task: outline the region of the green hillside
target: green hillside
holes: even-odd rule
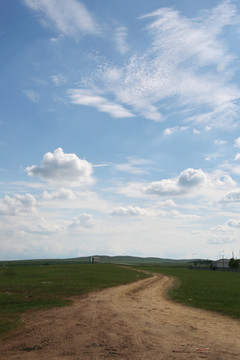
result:
[[[138,265],[150,265],[173,266],[186,266],[192,264],[195,260],[184,259],[178,260],[161,258],[153,257],[145,257],[123,256],[115,256],[97,255],[93,255],[99,257],[99,262],[102,264],[115,264]],[[50,265],[73,264],[86,264],[91,262],[91,256],[86,256],[84,257],[71,258],[63,259],[44,259],[22,260],[18,260],[0,261],[0,265]]]

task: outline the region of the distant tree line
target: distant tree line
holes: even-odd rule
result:
[[[239,260],[232,258],[229,260],[229,267],[232,268],[239,268]]]

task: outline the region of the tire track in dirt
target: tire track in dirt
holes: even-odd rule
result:
[[[44,359],[56,360],[63,359],[72,360],[107,359],[148,360],[198,360],[202,359],[215,360],[240,360],[240,322],[217,314],[180,305],[168,300],[165,295],[168,288],[173,285],[173,278],[154,273],[152,277],[137,282],[92,293],[85,296],[75,298],[72,306],[41,311],[24,313],[23,320],[24,326],[6,339],[0,342],[0,360],[40,360]]]

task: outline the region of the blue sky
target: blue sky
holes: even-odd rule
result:
[[[0,25],[1,54],[0,59],[1,86],[0,129],[0,240],[0,259],[52,258],[84,256],[94,254],[152,256],[175,258],[212,258],[240,256],[240,131],[239,127],[240,101],[240,45],[240,7],[238,1],[148,0],[105,0],[101,1],[55,0],[1,0]]]

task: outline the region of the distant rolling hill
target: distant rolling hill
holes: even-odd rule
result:
[[[99,256],[99,262],[102,263],[124,264],[131,265],[176,265],[180,265],[185,264],[191,262],[191,260],[185,260],[187,259],[180,260],[166,259],[154,257],[146,257],[122,256]]]
[[[152,257],[146,257],[124,256],[115,256],[97,255],[93,255],[99,257],[99,264],[114,264],[137,265],[151,265],[174,266],[184,266],[189,265],[197,261],[202,261],[199,259],[183,259],[179,260],[162,258]],[[45,259],[23,260],[0,261],[0,265],[43,265],[66,264],[84,264],[91,263],[92,256],[87,256],[83,257],[72,258],[62,259]]]

